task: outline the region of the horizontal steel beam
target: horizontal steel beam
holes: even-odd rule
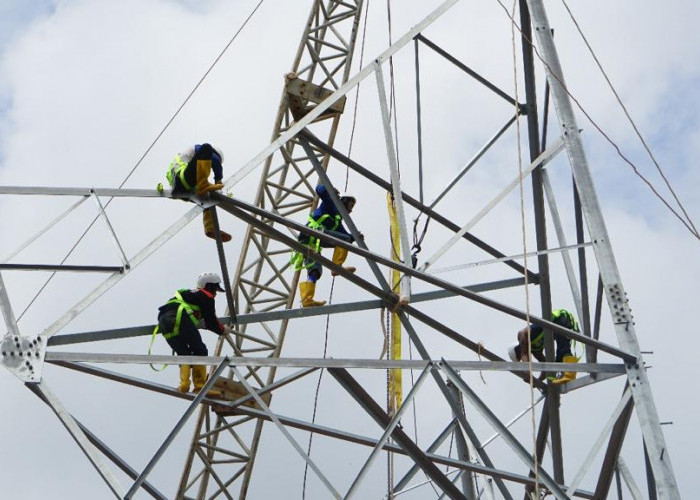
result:
[[[23,270],[24,271],[41,271],[64,272],[96,272],[119,273],[123,273],[129,266],[91,266],[69,265],[26,264],[9,264],[5,263],[0,265],[0,270],[15,271]]]
[[[305,358],[233,357],[229,356],[229,366],[269,367],[320,368],[402,369],[421,370],[431,363],[438,363],[440,360],[398,360],[315,358]],[[55,352],[54,352],[46,352],[45,362],[115,363],[120,364],[172,364],[217,365],[225,359],[220,356],[185,356],[122,354]],[[625,373],[624,364],[586,363],[567,364],[551,362],[532,362],[533,371],[556,371],[564,369],[576,372]],[[471,361],[455,360],[449,362],[450,366],[460,370],[527,371],[530,363],[503,361]]]
[[[169,198],[172,191],[164,189],[162,192],[155,189],[122,189],[112,188],[46,187],[24,186],[0,186],[0,195],[4,194],[9,195],[39,195],[62,196],[90,196],[94,194],[98,196],[119,197],[146,197]]]
[[[237,316],[237,324],[247,324],[272,321],[367,310],[376,309],[387,306],[385,301],[379,299],[321,306],[322,307],[289,309],[285,310],[244,314]],[[118,329],[77,333],[75,334],[56,335],[48,339],[48,346],[65,345],[88,342],[120,339],[153,334],[153,325],[143,325]],[[472,285],[463,288],[476,293],[524,285],[524,277]],[[451,297],[456,296],[454,292],[442,290],[419,293],[412,296],[412,303]],[[228,322],[229,317],[221,317],[219,321]]]

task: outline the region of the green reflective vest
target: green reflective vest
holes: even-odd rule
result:
[[[560,318],[567,318],[570,325],[570,329],[576,332],[579,332],[579,327],[574,316],[570,312],[565,309],[559,309],[552,312],[552,321],[562,326]],[[535,351],[544,350],[544,330],[542,330],[535,338],[531,339],[531,350]]]
[[[177,154],[174,160],[170,164],[166,174],[167,179],[171,187],[174,187],[175,182],[175,178],[179,176],[180,180],[182,184],[188,191],[192,191],[192,187],[185,179],[185,170],[188,164],[182,160],[180,154]]]
[[[332,231],[337,229],[342,219],[341,215],[332,216],[329,214],[323,214],[316,220],[311,213],[308,218],[307,226],[308,228],[320,231],[330,230]],[[310,260],[305,265],[304,261],[305,259],[303,253],[294,250],[290,259],[290,264],[294,266],[295,271],[312,267],[315,263]],[[317,253],[320,251],[320,239],[313,236],[309,236],[309,240],[306,244],[309,248]],[[323,222],[330,218],[333,218],[333,225],[329,228],[323,227]]]

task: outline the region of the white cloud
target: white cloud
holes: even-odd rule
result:
[[[0,54],[0,86],[10,105],[0,117],[0,185],[114,187],[119,185],[257,3],[148,1],[112,3],[64,0],[50,13],[24,22]],[[620,270],[632,304],[642,350],[652,350],[650,376],[661,419],[675,421],[665,431],[682,493],[692,488],[697,437],[691,417],[698,409],[679,381],[693,380],[693,313],[698,294],[697,242],[649,193],[581,116],[589,157]],[[697,115],[698,36],[692,25],[699,8],[692,2],[678,0],[671,5],[593,2],[571,5],[589,39],[693,217],[700,213],[697,196]],[[172,155],[190,141],[210,140],[226,149],[228,176],[266,146],[285,72],[289,70],[308,11],[294,2],[264,3],[125,186],[149,189],[159,182]],[[0,390],[15,407],[3,413],[2,427],[13,431],[2,452],[4,493],[9,497],[44,498],[50,490],[55,496],[102,497],[107,490],[52,414],[9,374],[0,377]],[[507,119],[513,109],[422,47],[422,71],[426,196],[429,201]],[[70,410],[131,463],[145,464],[184,409],[182,403],[48,366],[45,378]],[[154,320],[156,308],[176,287],[187,286],[200,271],[218,266],[215,250],[202,238],[198,219],[67,327],[69,332],[147,324]],[[499,5],[460,4],[424,34],[509,93],[514,94],[509,24]],[[584,51],[561,7],[547,4],[570,90],[649,176],[653,171]],[[462,225],[517,174],[513,130],[438,207]],[[418,306],[495,352],[502,353],[521,323],[459,299]],[[116,200],[109,209],[110,218],[130,257],[189,208],[187,204]],[[0,197],[1,222],[0,259],[74,201]],[[409,191],[417,193],[412,47],[395,58],[403,182]],[[382,347],[378,313],[332,317],[328,353],[336,357],[376,357]],[[373,76],[364,81],[352,157],[381,175],[389,177]],[[104,278],[60,276],[20,322],[23,333],[41,331]],[[371,247],[384,253],[388,249],[384,194],[351,173],[350,188],[360,195],[355,215]],[[474,233],[508,254],[522,251],[518,191],[475,227]],[[564,395],[565,431],[591,433],[608,416],[620,393],[620,379],[601,389],[607,403],[597,408],[589,396]],[[96,212],[90,200],[72,218],[23,254],[22,262],[57,263]],[[475,372],[463,374],[506,420],[528,403],[527,387],[491,373],[483,386]],[[285,356],[320,356],[325,341],[323,320],[302,320],[289,328]],[[275,448],[289,469],[268,459],[261,466],[284,475],[293,497],[301,490],[301,463],[270,424],[261,449]],[[69,263],[114,265],[120,259],[103,228],[97,226]],[[172,470],[179,474],[190,434],[186,429],[150,478],[170,495],[176,486]],[[3,273],[15,312],[26,308],[46,274]],[[321,423],[333,423],[339,406],[349,425],[357,424],[345,394],[326,376],[319,408]],[[373,2],[364,65],[387,46],[386,13]],[[324,470],[342,482],[367,450],[347,449],[347,463],[327,464],[340,454],[320,444],[316,452]],[[315,380],[305,381],[298,392],[280,391],[275,403],[309,419]],[[392,12],[394,40],[438,3],[417,2]],[[568,171],[562,159],[549,166],[561,206],[571,205]],[[417,323],[431,353],[475,359]],[[420,416],[421,443],[445,421],[442,402]],[[245,227],[227,217],[221,224],[236,236],[227,253],[230,268],[237,262]],[[441,266],[485,259],[484,253],[462,246],[447,254]],[[146,353],[145,338],[96,347],[96,351]],[[492,267],[448,275],[462,285],[494,278]],[[567,435],[568,479],[588,448]],[[571,303],[557,256],[552,261],[555,299]],[[343,280],[335,283],[334,301],[370,298]],[[449,235],[432,224],[421,258],[431,255]],[[168,385],[174,382],[173,368],[157,376],[138,366],[128,373]],[[252,202],[258,172],[233,189],[233,195]],[[347,152],[353,97],[349,99],[337,144]],[[522,290],[489,293],[489,297],[524,308]],[[361,374],[368,390],[382,402],[383,381]],[[366,493],[370,498],[382,494],[383,481],[376,470]],[[274,485],[257,482],[250,494],[263,497]],[[327,296],[331,287],[328,272],[319,284],[318,297]],[[313,499],[327,495],[316,479],[309,480]],[[361,276],[371,279],[371,274],[359,257],[351,257]],[[343,184],[345,168],[330,168],[332,181]],[[616,344],[609,321],[602,331],[602,340]],[[641,479],[644,462],[628,459]],[[64,480],[73,473],[87,478],[74,485]],[[528,228],[528,250],[534,250],[534,232]],[[43,482],[28,482],[40,468]],[[535,289],[531,296],[533,312],[540,296]],[[156,343],[157,353],[169,353],[162,342]],[[518,432],[526,438],[530,432],[524,423]],[[203,333],[211,351],[214,339]],[[491,432],[477,423],[482,436]],[[305,444],[307,434],[294,434]]]

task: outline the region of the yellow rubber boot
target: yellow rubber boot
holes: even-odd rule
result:
[[[191,365],[180,365],[180,384],[178,388],[179,392],[187,393],[190,388],[190,379]]]
[[[211,209],[208,209],[203,212],[203,219],[204,229],[205,235],[210,238],[215,239],[215,234],[213,218],[211,211]],[[223,243],[230,241],[233,237],[229,234],[221,230],[220,229],[221,239]]]
[[[557,385],[571,381],[576,378],[576,372],[570,371],[566,371],[561,377],[552,381],[553,384]],[[574,356],[563,356],[562,361],[565,363],[577,363],[578,359]]]
[[[344,248],[340,247],[334,247],[334,251],[332,259],[333,263],[338,265],[342,265],[345,261],[348,255],[348,250]],[[348,266],[342,268],[348,272],[353,273],[356,271],[356,267]],[[331,271],[332,276],[336,276],[339,274],[333,271]]]
[[[199,392],[206,383],[207,379],[207,375],[206,371],[207,367],[203,365],[192,365],[192,379],[194,387],[192,392]]]
[[[208,379],[207,372],[207,367],[203,365],[193,365],[192,368],[192,376],[194,388],[193,387],[193,392],[197,393],[201,391]],[[222,393],[214,389],[210,389],[207,393],[207,396],[216,398],[221,397]]]
[[[303,281],[299,284],[302,306],[303,307],[311,307],[322,306],[326,304],[326,301],[318,301],[314,300],[315,288],[316,283],[308,281]]]

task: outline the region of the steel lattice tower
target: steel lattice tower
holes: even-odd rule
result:
[[[2,363],[52,408],[116,497],[130,498],[142,490],[154,498],[167,498],[146,478],[190,416],[198,415],[177,491],[177,498],[248,498],[256,480],[267,480],[255,471],[271,457],[262,454],[261,440],[274,426],[290,455],[310,468],[324,496],[361,497],[381,451],[395,455],[392,495],[403,493],[418,470],[449,498],[511,498],[536,485],[557,498],[606,498],[616,476],[635,489],[620,455],[632,414],[636,412],[644,444],[650,497],[680,498],[635,332],[635,327],[596,193],[571,101],[542,0],[520,0],[519,19],[524,98],[514,98],[429,39],[423,32],[448,12],[457,0],[446,1],[356,74],[351,71],[363,1],[313,1],[313,6],[286,83],[269,146],[229,179],[227,186],[262,164],[260,183],[252,201],[214,193],[207,199],[192,198],[196,206],[130,259],[121,249],[123,266],[55,266],[55,270],[107,272],[110,278],[36,337],[21,336],[0,275],[0,303],[8,332],[3,342]],[[219,260],[227,282],[229,313],[236,321],[234,335],[219,341],[214,356],[181,360],[212,366],[207,389],[222,382],[242,392],[221,402],[203,393],[183,395],[170,387],[93,366],[100,363],[164,363],[171,357],[61,352],[50,347],[148,335],[152,326],[56,335],[76,316],[206,208],[214,207],[216,221],[229,214],[248,225],[243,247],[230,283],[226,255],[218,237]],[[514,116],[484,145],[431,206],[407,193],[400,174],[385,75],[388,61],[411,45],[424,47],[454,65],[512,109]],[[323,183],[340,206],[329,173],[331,162],[349,168],[373,189],[394,195],[402,240],[395,260],[365,244],[352,217],[340,210],[358,243],[354,246],[326,235],[316,235],[348,252],[371,271],[372,279],[346,272],[321,253],[315,258],[372,299],[311,308],[293,307],[299,276],[289,266],[290,250],[309,251],[295,239],[298,233],[316,234],[302,224],[314,202],[314,185]],[[142,471],[134,469],[70,414],[40,375],[44,362],[190,401],[175,428]],[[468,330],[463,333],[421,304],[450,298],[546,328],[546,363],[534,363],[534,371],[563,369],[554,359],[554,333],[585,344],[585,360],[566,368],[583,376],[560,386],[530,378],[527,364],[510,362],[484,347]],[[354,315],[383,308],[395,313],[421,360],[381,360],[361,358],[283,357],[285,336],[295,322],[332,314]],[[526,128],[528,156],[517,179],[500,187],[497,196],[481,212],[465,212],[468,223],[456,222],[435,208],[436,203],[499,141],[519,118]],[[562,398],[594,390],[601,382],[626,376],[623,396],[606,421],[591,423],[602,431],[577,475],[565,474],[565,432],[560,413]],[[334,148],[348,93],[370,76],[375,76],[389,175],[384,175]],[[498,249],[499,245],[476,236],[471,230],[481,218],[526,180],[531,184],[532,220],[526,220],[536,241],[536,266],[525,267]],[[536,462],[529,444],[475,388],[466,375],[477,370],[492,371],[504,378],[529,381],[542,396],[534,445]],[[332,423],[318,423],[291,412],[299,408],[284,406],[283,392],[299,386],[318,370],[327,370],[337,391],[351,402]],[[432,272],[435,261],[457,243],[487,255],[506,277],[465,285]],[[561,254],[582,332],[571,331],[548,320],[559,299],[554,298],[550,268],[552,254]],[[565,150],[571,170],[575,245],[565,245],[566,219],[560,215],[547,165]],[[392,368],[419,373],[395,415],[383,408],[370,379]],[[96,199],[100,215],[109,222],[99,197],[122,196],[167,198],[167,194],[146,190],[119,190],[0,187],[0,194],[70,195]],[[429,259],[412,266],[406,212],[410,209],[429,218],[439,244]],[[334,443],[362,448],[360,458],[351,454],[342,472],[308,454],[299,443],[310,432]],[[427,410],[438,421],[439,431],[419,441],[403,427],[411,404],[427,390],[438,404]],[[528,312],[514,302],[496,300],[488,293],[526,287],[537,291],[540,310]],[[546,145],[547,114],[538,108],[538,96],[545,95],[544,110],[552,103],[557,119],[554,144]],[[503,444],[496,455],[487,450],[482,428],[495,430]],[[617,343],[599,340],[606,298],[610,326]],[[592,479],[585,472],[607,439],[599,473]],[[403,277],[400,292],[386,280],[386,269],[398,270]],[[133,483],[126,488],[104,458],[114,463]],[[589,300],[589,274],[599,278],[594,301]],[[451,343],[449,349],[439,351],[427,332]],[[352,419],[376,425],[371,431],[361,435]],[[538,66],[546,73],[546,92],[536,86]],[[445,447],[449,437],[454,438],[457,456]],[[568,253],[576,251],[578,276]],[[291,495],[281,483],[279,497]],[[467,361],[466,354],[479,356],[479,361]],[[607,362],[597,361],[602,351]]]

